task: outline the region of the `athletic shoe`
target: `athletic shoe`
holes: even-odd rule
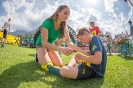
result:
[[[1,47],[5,48],[4,47],[4,42],[2,42],[1,45]]]
[[[35,62],[38,62],[37,53],[34,54],[35,58]]]
[[[51,74],[55,74],[56,75],[61,76],[60,73],[60,67],[50,65],[49,64],[48,69]]]
[[[53,63],[52,62],[48,62],[46,63],[41,66],[45,71],[49,71],[48,66],[51,66],[49,65],[53,66]]]

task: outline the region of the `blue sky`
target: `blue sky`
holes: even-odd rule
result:
[[[129,33],[129,29],[128,20],[132,20],[133,22],[133,8],[128,2],[124,2],[124,0],[0,0],[0,30],[3,25],[8,19],[9,17],[12,18],[11,27],[11,31],[19,30],[23,30],[28,31],[35,30],[45,19],[53,14],[57,7],[63,4],[64,4],[68,5],[71,11],[68,21],[68,23],[71,27],[75,29],[75,30],[82,27],[89,27],[89,21],[94,21],[96,24],[103,32],[104,34],[107,30],[108,31],[114,36],[115,34],[119,34],[123,31],[124,32],[127,30]],[[132,1],[133,3],[133,0],[131,0]]]

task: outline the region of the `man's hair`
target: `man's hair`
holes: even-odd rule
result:
[[[128,23],[132,24],[132,21],[129,20]]]
[[[84,33],[85,31],[89,33],[90,35],[90,33],[87,27],[82,27],[84,28],[80,28],[77,33],[77,36],[76,36],[78,39],[78,36],[83,35],[84,35]]]
[[[11,21],[11,18],[9,18],[8,21]]]
[[[92,21],[91,20],[90,24],[93,23],[91,24],[96,24]]]

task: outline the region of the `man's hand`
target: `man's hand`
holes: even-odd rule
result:
[[[76,54],[75,57],[76,60],[82,60],[83,56],[84,55],[78,54]]]
[[[4,27],[2,27],[2,32],[4,29]]]
[[[80,54],[76,54],[74,58],[75,58],[76,62],[80,64],[83,63],[79,60],[81,60],[83,56]]]

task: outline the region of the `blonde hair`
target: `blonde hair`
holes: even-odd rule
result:
[[[83,35],[84,35],[84,33],[85,31],[89,33],[90,35],[90,33],[87,27],[82,27],[84,28],[80,28],[77,33],[77,36],[76,36],[78,39],[78,36]]]

